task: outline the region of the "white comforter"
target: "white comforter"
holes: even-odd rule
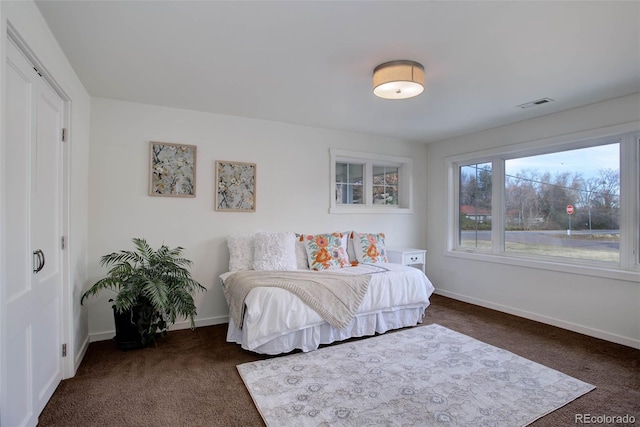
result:
[[[269,287],[270,288],[255,288],[249,293],[245,301],[246,308],[243,325],[241,330],[230,320],[228,338],[241,344],[244,349],[252,350],[272,340],[290,333],[326,323],[316,312],[287,290]],[[376,265],[361,265],[354,267],[331,270],[345,274],[372,274],[368,290],[361,305],[358,310],[356,316],[380,312],[388,312],[408,308],[426,308],[429,304],[429,298],[434,290],[433,285],[420,269],[397,264],[380,264]],[[220,276],[222,282],[234,272],[228,272]]]

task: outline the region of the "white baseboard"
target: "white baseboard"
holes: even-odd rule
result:
[[[73,371],[74,377],[85,355],[89,345],[90,341],[90,337],[88,335],[83,342],[78,353],[77,353],[75,358],[74,361],[74,373]]]
[[[511,307],[472,297],[440,289],[436,289],[434,293],[447,297],[480,306],[532,320],[558,327],[597,338],[635,348],[640,349],[640,341],[630,338],[566,321]]]
[[[228,316],[218,316],[201,319],[195,319],[196,327],[200,327],[216,325],[226,323],[228,323]],[[115,335],[115,329],[107,331],[92,333],[89,334],[89,342],[96,342],[101,341],[108,340],[112,339]],[[186,321],[181,321],[169,326],[169,331],[175,330],[190,329],[190,322],[185,320]]]

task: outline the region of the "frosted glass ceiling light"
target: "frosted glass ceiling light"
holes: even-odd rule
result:
[[[376,96],[387,99],[404,99],[413,97],[422,93],[424,89],[424,81],[425,77],[424,68],[421,64],[413,61],[405,60],[398,60],[385,63],[378,66],[374,69],[373,76],[373,89]]]

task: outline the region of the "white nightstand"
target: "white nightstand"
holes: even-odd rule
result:
[[[422,270],[426,275],[426,250],[409,248],[392,248],[386,248],[387,257],[389,262],[412,266],[420,265]]]

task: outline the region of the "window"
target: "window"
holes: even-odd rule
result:
[[[374,164],[372,167],[373,182],[372,180],[373,190],[373,204],[398,205],[398,174],[399,168],[396,166],[379,166]]]
[[[492,163],[476,163],[459,166],[459,237],[458,242],[461,247],[490,249],[491,245],[492,193]]]
[[[411,212],[412,194],[412,159],[403,157],[390,156],[330,149],[331,159],[331,213],[375,212],[402,213]]]
[[[618,263],[619,259],[620,219],[620,167],[619,142],[592,147],[505,160],[505,210],[504,214],[505,252],[536,254]]]
[[[638,253],[640,242],[640,211],[639,133],[611,137],[569,142],[556,141],[552,144],[531,144],[493,153],[481,153],[465,157],[449,159],[452,180],[451,197],[452,221],[449,226],[451,235],[449,253],[462,256],[491,255],[498,263],[506,260],[551,261],[597,268],[640,271]]]
[[[336,204],[364,204],[364,199],[363,186],[364,168],[364,164],[340,163],[336,163]]]

